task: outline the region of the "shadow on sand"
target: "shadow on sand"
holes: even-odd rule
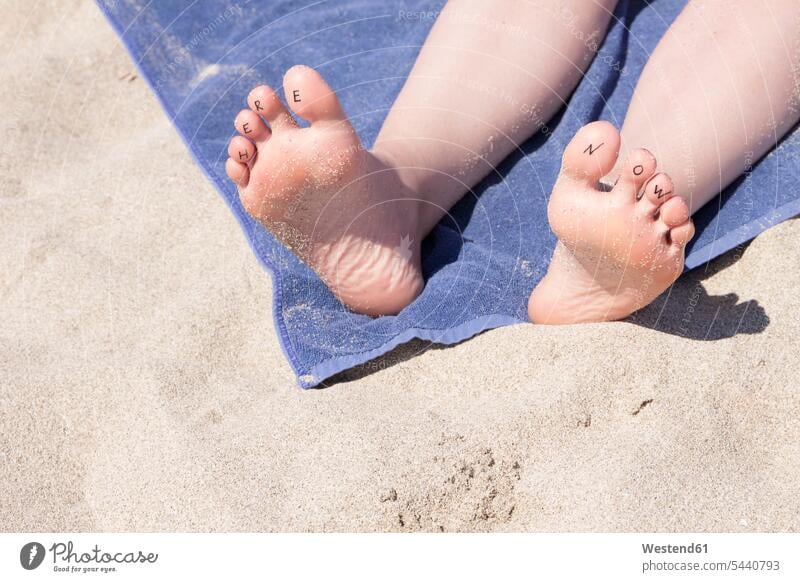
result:
[[[651,329],[700,341],[712,341],[731,337],[741,334],[756,334],[765,330],[771,321],[756,299],[742,300],[735,294],[715,296],[708,293],[703,284],[706,279],[732,266],[739,260],[750,243],[748,242],[733,249],[708,263],[682,275],[671,288],[650,305],[629,317],[626,321]]]
[[[750,243],[748,242],[733,249],[708,263],[685,274],[666,292],[650,305],[629,317],[625,321],[647,328],[699,341],[714,341],[742,334],[759,334],[768,327],[770,319],[756,299],[742,300],[735,294],[715,296],[708,293],[703,284],[705,280],[735,264],[739,260]],[[398,347],[381,357],[336,375],[325,382],[319,388],[361,379],[379,371],[387,369],[409,360],[430,349],[445,349],[449,347],[422,340],[415,340]]]

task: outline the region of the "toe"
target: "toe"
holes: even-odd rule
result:
[[[669,175],[662,173],[658,173],[649,180],[641,193],[640,197],[644,199],[643,204],[646,204],[650,213],[653,214],[664,204],[674,196],[674,190],[673,183]]]
[[[249,168],[244,164],[238,162],[231,158],[228,158],[226,162],[226,172],[229,178],[240,188],[244,187],[248,184],[249,178]]]
[[[695,228],[692,220],[688,220],[683,223],[669,230],[669,238],[672,244],[680,248],[685,247],[695,234]]]
[[[600,178],[610,172],[616,161],[620,146],[620,138],[619,133],[613,125],[604,121],[598,121],[589,124],[580,129],[565,149],[562,165],[562,172],[574,178],[590,182],[592,187],[596,186]]]
[[[271,134],[270,130],[259,116],[250,110],[245,109],[240,111],[235,120],[235,126],[238,132],[243,136],[251,140],[258,142],[264,141],[269,138]]]
[[[237,162],[247,164],[251,164],[255,157],[256,151],[255,145],[249,140],[241,136],[236,136],[230,140],[228,148],[228,154],[230,158]]]
[[[643,194],[642,187],[655,173],[657,163],[655,158],[652,153],[645,149],[636,149],[630,154],[625,163],[616,185],[614,191],[623,195],[627,198],[631,198],[635,195],[637,200],[640,200]]]
[[[284,105],[274,90],[270,87],[265,85],[261,85],[252,90],[248,97],[248,105],[254,113],[261,116],[268,121],[273,128],[288,127],[292,127],[296,126],[296,122]]]
[[[327,121],[341,122],[346,120],[346,116],[336,94],[317,71],[307,66],[297,65],[288,70],[284,78],[284,87],[286,100],[290,107],[297,115],[310,122]]]
[[[680,197],[673,197],[660,207],[659,215],[662,222],[672,229],[688,221],[690,214],[689,208],[685,201]]]

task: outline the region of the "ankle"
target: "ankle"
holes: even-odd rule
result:
[[[412,158],[404,147],[398,146],[397,142],[390,143],[384,142],[377,142],[370,152],[375,159],[385,168],[393,170],[394,174],[401,183],[406,191],[412,196],[419,198],[423,190],[424,184],[420,174],[420,169],[417,161]]]
[[[391,193],[391,197],[395,199],[405,199],[414,203],[403,205],[405,217],[413,224],[415,237],[420,240],[426,236],[429,229],[422,232],[423,214],[427,212],[424,191],[424,185],[419,177],[419,172],[413,161],[409,160],[400,148],[394,148],[381,144],[376,144],[369,152],[375,162],[375,167],[373,171],[382,173],[383,177],[378,178],[380,185],[375,187],[388,189],[387,194]]]
[[[449,169],[448,163],[442,160],[449,158],[446,151],[421,151],[416,140],[382,140],[376,143],[371,153],[381,162],[395,170],[398,179],[405,189],[408,197],[417,200],[418,213],[421,237],[426,236],[449,210],[455,201],[459,200],[466,193],[468,180],[455,171]]]

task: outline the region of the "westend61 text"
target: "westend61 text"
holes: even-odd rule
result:
[[[693,543],[695,544],[681,545],[666,545],[642,544],[643,553],[659,553],[682,554],[687,553],[691,554],[708,553],[708,548],[706,544]]]

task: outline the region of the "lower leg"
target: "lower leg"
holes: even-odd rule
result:
[[[688,201],[692,212],[698,210],[771,149],[800,118],[800,4],[795,0],[691,0],[664,36],[648,62],[638,83],[622,129],[622,150],[644,146],[657,157],[660,169],[670,173],[677,192]]]
[[[690,2],[659,44],[639,79],[620,137],[612,127],[599,122],[581,129],[565,153],[563,170],[552,194],[548,216],[559,241],[548,271],[529,299],[530,319],[540,323],[563,323],[619,319],[648,304],[678,277],[683,267],[683,247],[694,232],[688,216],[707,202],[776,144],[800,117],[797,73],[800,67],[800,5],[794,0],[695,0]],[[597,181],[603,176],[616,183],[610,196],[598,191]],[[656,163],[664,172],[654,175]]]
[[[590,62],[605,32],[617,0],[546,0],[533,2],[514,0],[450,0],[437,20],[402,90],[386,120],[375,145],[375,152],[393,162],[400,170],[401,177],[423,200],[420,210],[420,232],[426,234],[452,205],[544,124],[563,106]]]

